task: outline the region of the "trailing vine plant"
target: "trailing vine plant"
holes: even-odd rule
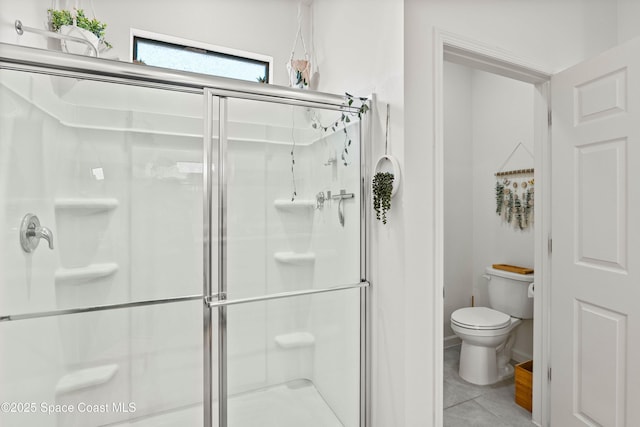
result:
[[[387,172],[377,172],[373,178],[373,206],[376,213],[376,220],[382,220],[383,224],[387,223],[386,213],[391,208],[391,196],[393,188],[394,174]]]
[[[346,111],[341,112],[341,115],[333,122],[326,126],[323,125],[317,115],[313,113],[312,122],[312,128],[321,130],[326,133],[330,130],[334,132],[341,129],[344,135],[344,142],[341,157],[344,167],[349,165],[347,158],[352,141],[349,137],[347,129],[348,124],[352,121],[351,118],[357,116],[360,120],[370,109],[367,103],[368,98],[364,97],[357,97],[345,92],[345,100],[342,105],[345,107],[353,107],[354,101],[358,100],[360,104],[356,112]],[[295,180],[295,152],[296,144],[294,132],[294,126],[292,126],[292,148],[290,152],[291,158],[292,190],[292,194],[291,201],[293,202],[297,196]]]
[[[358,117],[360,120],[370,109],[367,103],[368,99],[365,97],[355,97],[345,91],[345,102],[342,104],[349,107],[353,107],[354,101],[357,100],[360,102],[357,112],[343,111],[339,118],[329,125],[324,126],[315,115],[312,127],[315,129],[320,129],[326,133],[330,130],[334,132],[341,129],[344,135],[343,149],[341,155],[341,159],[344,166],[348,166],[349,164],[347,156],[349,155],[349,151],[352,141],[349,137],[347,129],[348,124],[351,122],[351,117]]]

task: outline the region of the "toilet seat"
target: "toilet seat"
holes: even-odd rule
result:
[[[497,330],[506,328],[511,325],[511,317],[501,312],[485,307],[468,307],[466,308],[459,309],[452,313],[451,318],[451,322],[458,327],[475,330]]]

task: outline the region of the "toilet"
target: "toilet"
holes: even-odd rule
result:
[[[533,319],[533,298],[528,288],[533,287],[533,274],[525,275],[487,267],[484,276],[488,281],[489,307],[466,307],[454,311],[451,316],[451,328],[462,341],[459,374],[465,381],[479,385],[489,385],[510,377],[514,370],[509,362],[511,358],[511,349],[515,340],[516,331],[523,319]]]

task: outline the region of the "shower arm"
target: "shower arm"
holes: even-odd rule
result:
[[[31,27],[24,26],[20,20],[15,20],[15,30],[18,35],[23,35],[25,31],[33,33],[42,35],[46,37],[55,39],[66,40],[82,43],[90,47],[96,57],[99,57],[98,49],[90,42],[87,40],[82,38],[65,35],[55,32],[43,30]]]

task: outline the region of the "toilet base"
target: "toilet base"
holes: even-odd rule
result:
[[[467,343],[463,341],[461,348],[459,374],[461,378],[470,383],[478,385],[490,385],[511,377],[514,375],[514,369],[511,364],[505,363],[502,367],[498,367],[498,357],[496,348],[473,345]]]

